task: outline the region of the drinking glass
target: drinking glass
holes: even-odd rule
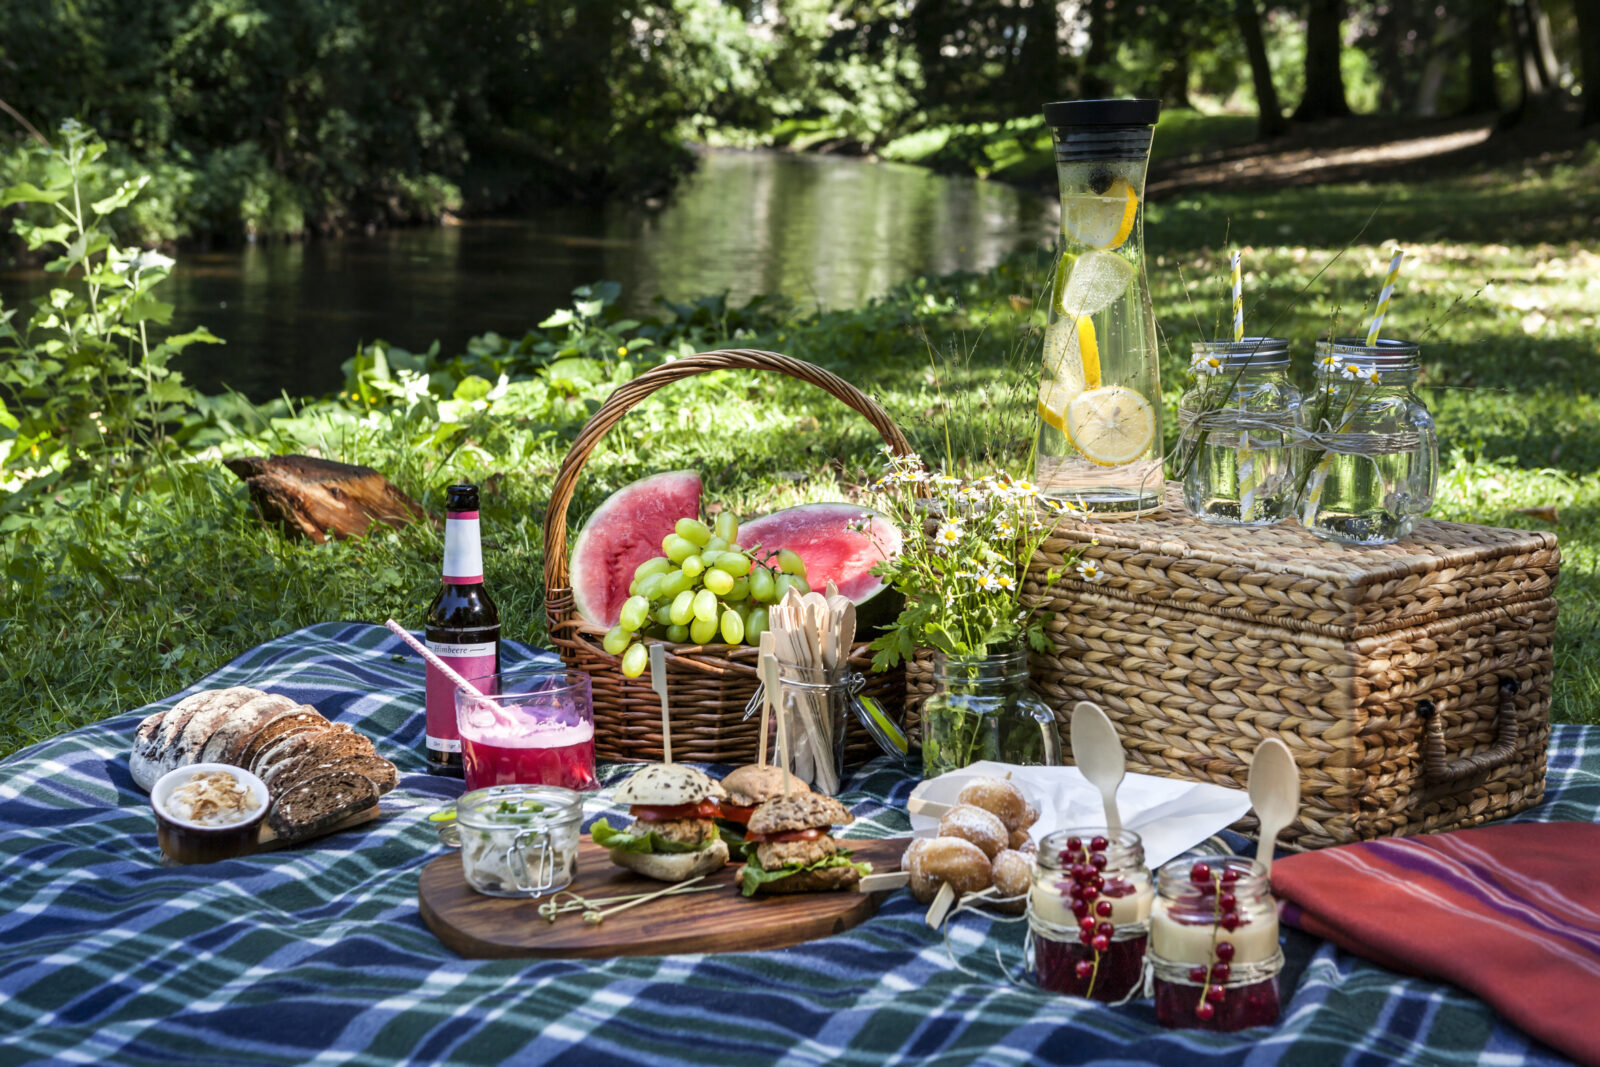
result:
[[[501,673],[481,683],[491,701],[458,690],[455,695],[458,728],[461,736],[466,790],[472,791],[498,785],[548,785],[583,791],[598,789],[595,761],[592,688],[589,675],[581,671],[554,668]]]

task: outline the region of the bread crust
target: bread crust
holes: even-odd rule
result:
[[[690,878],[720,870],[728,861],[728,848],[722,840],[718,839],[705,849],[687,853],[641,853],[615,849],[608,850],[612,862],[650,878],[665,882],[680,882]]]
[[[776,766],[769,764],[758,765],[752,764],[737,768],[722,779],[721,784],[726,791],[728,800],[733,804],[743,807],[757,805],[782,794],[785,772]],[[788,774],[790,793],[811,793],[807,783],[792,774]]]
[[[844,805],[834,798],[807,792],[769,800],[760,805],[752,815],[748,827],[752,833],[766,834],[847,824],[855,818]]]
[[[617,802],[628,805],[669,806],[696,803],[706,798],[712,791],[713,781],[703,773],[692,767],[675,764],[651,764],[634,773],[613,795]]]
[[[277,715],[289,712],[299,707],[293,700],[280,694],[263,693],[236,708],[212,733],[201,753],[199,762],[225,763],[236,766],[245,746],[256,731]]]

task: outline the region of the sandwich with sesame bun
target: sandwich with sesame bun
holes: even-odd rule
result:
[[[850,889],[872,870],[870,864],[851,862],[851,852],[842,848],[830,834],[831,826],[853,822],[853,815],[836,799],[818,794],[792,792],[760,803],[749,820],[744,851],[746,861],[737,874],[743,895],[752,896],[758,893],[797,893]]]
[[[625,830],[614,830],[603,817],[590,829],[594,842],[607,850],[612,862],[659,881],[677,882],[716,871],[728,862],[729,852],[720,835],[715,820],[719,812],[714,782],[700,771],[682,764],[652,764],[635,773],[613,794],[616,800],[630,805],[631,822]]]
[[[746,828],[754,812],[759,805],[783,794],[786,773],[791,794],[811,792],[808,783],[772,764],[753,764],[739,767],[724,777],[720,784],[725,793],[720,799],[720,817],[723,823],[742,831]]]

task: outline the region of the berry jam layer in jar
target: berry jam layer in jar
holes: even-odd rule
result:
[[[1225,1032],[1275,1024],[1280,1015],[1280,996],[1277,976],[1258,981],[1214,987],[1222,995],[1219,999],[1203,998],[1201,985],[1170,981],[1157,977],[1154,982],[1155,1005],[1158,1024],[1170,1028],[1186,1028]],[[1211,1011],[1201,1009],[1201,1003]]]
[[[1098,971],[1095,970],[1096,953],[1089,947],[1075,941],[1060,941],[1035,935],[1034,944],[1037,983],[1043,988],[1053,992],[1091,998],[1098,1001],[1112,1003],[1123,1001],[1141,984],[1148,936],[1141,934],[1124,940],[1112,940],[1105,952],[1099,954]]]

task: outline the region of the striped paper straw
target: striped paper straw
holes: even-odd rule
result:
[[[1236,250],[1231,254],[1234,342],[1242,342],[1244,334],[1242,306],[1242,282],[1241,267],[1242,253]]]
[[[1366,338],[1366,345],[1370,347],[1375,344],[1391,298],[1392,293],[1401,265],[1404,254],[1402,250],[1397,250],[1393,257],[1380,294],[1375,316]]]

